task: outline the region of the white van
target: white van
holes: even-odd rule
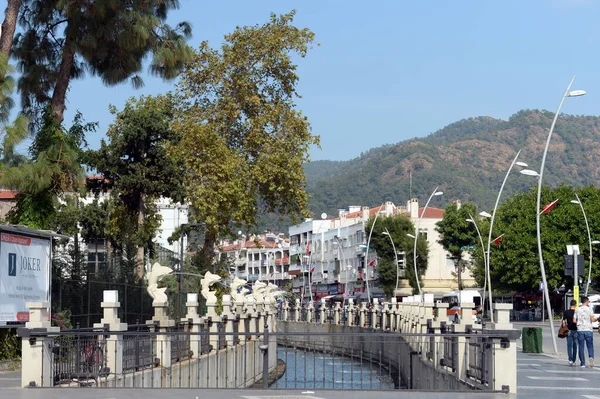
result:
[[[600,302],[590,302],[590,304],[589,305],[595,318],[600,318]],[[593,328],[597,329],[600,325],[600,322],[596,321],[592,323]]]

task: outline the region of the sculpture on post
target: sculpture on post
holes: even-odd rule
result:
[[[153,299],[153,303],[166,303],[168,299],[166,293],[166,287],[158,288],[158,282],[165,276],[173,273],[173,271],[170,267],[162,266],[157,262],[153,264],[153,265],[150,271],[146,274],[145,278],[147,281],[147,291]]]
[[[220,281],[222,279],[219,275],[211,273],[208,270],[205,274],[203,279],[201,279],[201,292],[202,296],[207,300],[207,304],[216,304],[217,302],[216,291],[210,289],[213,284]]]
[[[256,281],[253,285],[253,290],[252,294],[251,294],[256,302],[260,302],[264,301],[265,292],[266,290],[267,284],[264,283],[260,281]]]
[[[285,292],[278,289],[280,288],[276,285],[269,282],[265,289],[264,296],[269,298],[270,302],[273,303],[279,302],[276,299]]]
[[[234,303],[241,303],[245,301],[246,295],[249,291],[245,286],[248,281],[235,277],[231,284],[230,289],[230,295],[232,296]]]

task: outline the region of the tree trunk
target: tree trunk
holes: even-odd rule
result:
[[[137,249],[136,260],[136,264],[137,276],[140,280],[144,275],[144,245],[139,245]],[[141,229],[144,222],[144,200],[142,195],[140,195],[138,201],[138,230]]]
[[[76,29],[71,26],[73,25],[69,20],[66,32],[65,43],[63,49],[61,62],[51,101],[51,108],[53,117],[57,123],[63,123],[64,115],[66,96],[70,81],[75,55]]]
[[[0,40],[0,52],[6,55],[6,61],[10,58],[16,27],[18,15],[22,0],[8,0],[5,12],[5,17],[1,27]]]
[[[215,232],[210,231],[206,230],[205,235],[204,244],[201,250],[201,256],[204,269],[213,272],[211,273],[216,273],[215,267],[213,264],[213,260],[215,255],[214,248],[217,241]]]

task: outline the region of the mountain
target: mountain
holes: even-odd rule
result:
[[[424,203],[437,185],[444,194],[442,201],[436,199],[431,205],[442,207],[456,199],[477,203],[481,209],[491,210],[504,177],[516,153],[522,149],[519,160],[527,163],[533,170],[538,170],[554,113],[536,110],[522,110],[511,116],[508,121],[486,117],[468,118],[449,125],[423,138],[413,139],[372,149],[349,161],[317,161],[306,164],[307,190],[311,196],[310,208],[315,216],[324,212],[337,216],[337,208],[346,208],[350,205],[365,205],[374,206],[388,200],[400,205],[406,204],[412,195]],[[561,114],[557,122],[546,161],[543,184],[555,186],[563,182],[574,187],[600,183],[600,116],[577,116]],[[536,179],[516,173],[516,166],[505,187],[503,199],[521,190],[529,190],[538,184]],[[410,182],[412,173],[412,189]]]

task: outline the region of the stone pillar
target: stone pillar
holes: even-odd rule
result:
[[[105,290],[103,293],[103,302],[100,303],[103,310],[103,317],[99,323],[94,323],[94,328],[101,328],[108,326],[109,331],[127,331],[127,323],[121,323],[117,313],[120,306],[118,299],[118,291],[113,291]],[[106,364],[110,371],[118,377],[122,375],[123,369],[123,335],[110,335],[106,341]]]
[[[368,311],[366,302],[362,302],[362,303],[359,310],[360,314],[359,319],[359,327],[363,328],[366,326],[366,322],[367,312]]]
[[[155,313],[153,318],[146,323],[149,324],[154,324],[158,332],[165,333],[167,330],[175,325],[175,321],[170,319],[168,316],[168,302],[161,302],[154,300],[152,304],[154,308]],[[158,334],[155,343],[156,354],[160,361],[160,365],[163,367],[171,367],[171,336],[164,334]]]
[[[520,335],[519,332],[514,330],[510,321],[510,312],[513,304],[493,303],[494,320],[498,323],[488,323],[490,330],[501,331],[505,331],[510,338],[508,339],[494,339],[492,343],[494,353],[493,362],[494,360],[493,368],[495,375],[492,388],[495,390],[502,390],[505,388],[512,394],[517,394],[517,372],[515,367],[505,367],[509,364],[516,364],[517,360],[516,341]]]
[[[249,327],[247,332],[250,333],[249,339],[253,340],[257,338],[256,334],[257,332],[257,328],[256,324],[257,314],[254,299],[251,295],[247,300],[245,308],[246,309],[245,314],[245,318],[248,319],[248,323]]]
[[[207,308],[207,312],[205,317],[210,320],[209,327],[209,331],[211,334],[209,337],[210,344],[215,351],[219,351],[219,336],[215,334],[217,334],[219,330],[219,323],[221,323],[221,318],[216,311],[217,301],[207,300],[206,306]]]
[[[225,326],[225,337],[226,343],[229,348],[233,347],[234,343],[233,328],[233,321],[235,316],[231,309],[232,306],[231,297],[230,295],[223,295],[222,301],[223,309],[221,317]]]
[[[354,300],[350,298],[348,301],[348,307],[347,311],[348,323],[347,321],[348,326],[354,326],[355,318],[355,314],[356,308],[355,310]]]
[[[259,334],[260,334],[264,333],[264,329],[265,307],[265,303],[263,298],[258,298],[256,302],[255,306],[257,310],[256,312],[256,316],[258,320],[258,325],[257,330]]]
[[[299,322],[302,308],[300,303],[300,299],[296,299],[295,304],[294,320],[295,322]]]
[[[314,305],[311,301],[311,303],[309,303],[307,310],[307,322],[311,323],[314,322],[314,316],[315,308],[314,310]]]
[[[378,328],[377,324],[379,313],[380,315],[380,307],[378,299],[374,298],[372,300],[372,311],[370,317],[371,315],[371,328],[376,329]]]
[[[192,354],[192,358],[198,358],[201,354],[201,338],[200,334],[203,321],[199,316],[198,311],[199,302],[197,293],[187,293],[186,307],[187,309],[186,317],[181,319],[181,321],[188,321],[191,325],[191,333],[189,339],[190,351]]]
[[[465,302],[460,305],[461,307],[461,312],[460,323],[463,324],[468,324],[472,325],[473,323],[473,309],[476,305],[473,303]]]
[[[48,319],[48,310],[50,306],[50,302],[29,302],[25,305],[29,308],[29,320],[25,325],[25,330],[18,333],[23,338],[21,343],[22,349],[21,382],[22,387],[34,386],[41,387],[51,387],[54,385],[53,378],[53,368],[54,358],[52,350],[53,344],[53,339],[45,336],[30,336],[31,330],[44,334],[49,333],[59,333],[60,327],[51,327],[51,323]]]
[[[320,314],[320,320],[321,324],[327,323],[326,322],[326,301],[325,299],[321,299],[321,305],[319,310]]]
[[[340,318],[341,312],[341,304],[338,302],[336,302],[333,309],[334,315],[333,324],[337,324],[336,325],[340,324],[340,322],[341,316]]]
[[[289,321],[289,304],[287,300],[285,300],[282,307],[283,307],[283,321]]]

